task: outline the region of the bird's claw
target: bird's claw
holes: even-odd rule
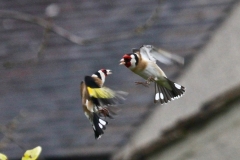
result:
[[[139,85],[140,84],[146,87],[149,87],[150,84],[152,84],[150,83],[154,81],[154,78],[153,77],[149,77],[145,82],[135,82],[136,85]]]
[[[136,85],[139,85],[140,84],[146,87],[147,87],[151,84],[150,83],[146,81],[144,82],[135,82]]]
[[[98,110],[99,114],[104,117],[107,117],[112,118],[112,117],[109,112],[107,108],[102,108]]]

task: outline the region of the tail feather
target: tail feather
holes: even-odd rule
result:
[[[163,95],[165,95],[165,96],[164,100],[166,104],[169,100],[170,98],[171,100],[171,95],[170,97],[169,93],[166,88],[162,87]]]
[[[167,81],[171,88],[171,90],[159,84],[158,85],[155,81],[155,97],[154,102],[157,103],[155,102],[160,102],[162,104],[166,103],[172,100],[177,99],[183,95],[185,91],[185,87],[182,86],[174,82],[173,82],[166,78]]]
[[[93,129],[95,134],[95,138],[97,139],[101,138],[101,136],[105,133],[102,131],[106,129],[106,124],[107,126],[108,122],[102,119],[95,113],[93,113]]]

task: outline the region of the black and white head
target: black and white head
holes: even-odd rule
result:
[[[92,77],[96,77],[102,80],[103,84],[105,82],[105,78],[109,75],[112,74],[111,70],[107,69],[101,69],[99,70],[92,75]]]
[[[133,53],[127,54],[126,53],[120,61],[120,65],[124,65],[128,68],[134,68],[138,65],[139,59],[139,57],[137,53],[135,52],[134,51],[136,50],[133,50]]]

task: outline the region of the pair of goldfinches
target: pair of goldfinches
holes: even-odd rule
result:
[[[158,49],[151,45],[144,45],[138,49],[133,49],[131,53],[124,55],[120,61],[120,65],[124,65],[136,74],[137,74],[146,80],[145,82],[136,82],[136,84],[141,84],[147,87],[153,81],[155,85],[155,92],[154,103],[159,102],[163,104],[180,97],[185,91],[185,87],[182,86],[168,79],[165,74],[161,69],[156,63],[157,60],[163,63],[167,64],[171,64],[172,62],[183,63],[183,59],[182,58],[162,50]],[[123,100],[127,93],[122,91],[114,91],[108,88],[103,86],[106,78],[110,73],[111,75],[111,70],[105,69],[101,69],[91,76],[85,76],[85,80],[81,82],[80,88],[82,100],[82,105],[84,112],[86,116],[90,121],[92,125],[95,134],[95,138],[98,139],[101,137],[104,132],[103,131],[108,123],[103,117],[107,117],[112,118],[112,115],[117,114],[111,107],[117,104]]]

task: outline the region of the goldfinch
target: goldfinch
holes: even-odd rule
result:
[[[111,116],[116,114],[114,110],[114,105],[121,103],[127,93],[126,92],[118,91],[114,91],[108,88],[103,86],[104,83],[106,78],[110,73],[112,75],[111,70],[105,69],[101,69],[95,73],[91,76],[85,76],[84,81],[81,82],[80,87],[80,91],[82,102],[82,104],[83,110],[86,116],[89,120],[92,125],[95,134],[95,138],[97,139],[101,138],[102,134],[104,134],[103,130],[105,129],[108,122],[100,117],[107,117],[111,118],[113,117]]]
[[[162,55],[161,50],[159,50],[155,49],[152,45],[144,45],[139,49],[134,49],[133,48],[132,53],[126,54],[123,57],[120,61],[120,65],[124,65],[136,74],[137,74],[146,80],[148,81],[144,82],[136,82],[136,84],[142,84],[146,86],[147,86],[151,83],[149,82],[154,82],[155,86],[155,92],[154,103],[159,102],[163,104],[180,97],[181,96],[182,96],[185,91],[185,87],[182,86],[168,79],[164,72],[161,69],[156,63],[156,60],[161,61],[162,61]]]

